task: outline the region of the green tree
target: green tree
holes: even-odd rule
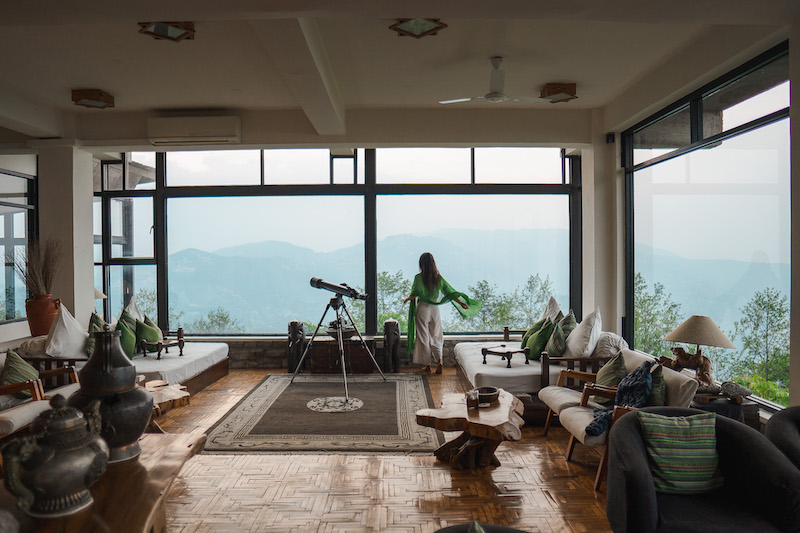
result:
[[[446,329],[468,331],[499,331],[505,326],[510,324],[513,318],[513,298],[511,294],[498,292],[496,287],[485,280],[481,280],[474,286],[469,286],[467,292],[471,297],[482,301],[481,310],[473,316],[466,319],[459,317],[452,324],[448,324]]]
[[[378,272],[377,283],[377,296],[378,328],[380,329],[384,321],[388,319],[393,319],[397,320],[401,331],[407,331],[408,313],[408,305],[403,305],[403,299],[411,292],[411,281],[407,279],[403,276],[402,271],[392,274],[386,271]]]
[[[740,311],[742,318],[735,322],[734,338],[738,339],[740,352],[732,367],[738,376],[762,376],[765,380],[787,385],[789,378],[789,345],[790,323],[788,297],[775,288],[767,288],[762,291],[757,291],[748,303]]]
[[[147,289],[140,289],[136,291],[134,298],[139,310],[144,314],[156,321],[158,315],[157,308],[157,295],[155,290]],[[170,329],[176,329],[181,326],[181,319],[184,315],[184,311],[177,312],[170,305],[168,312],[168,325]]]
[[[667,293],[663,285],[657,282],[653,286],[653,292],[649,292],[647,283],[642,273],[636,273],[634,280],[634,335],[636,348],[658,357],[662,355],[671,356],[670,346],[661,339],[680,324],[680,305],[672,301],[671,294]]]
[[[550,297],[553,293],[553,285],[548,275],[543,281],[539,273],[529,277],[524,286],[514,290],[511,297],[512,307],[512,316],[511,321],[508,325],[513,329],[520,329],[527,328],[538,320],[542,313]]]
[[[229,312],[220,307],[217,308],[208,312],[207,316],[193,321],[185,326],[186,333],[213,334],[244,333],[244,327],[239,323],[237,319],[231,317]]]

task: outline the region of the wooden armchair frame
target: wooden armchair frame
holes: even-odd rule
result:
[[[32,400],[45,400],[44,392],[41,380],[37,379],[14,384],[0,386],[0,395],[13,394],[27,390],[30,392]]]
[[[70,383],[79,383],[79,378],[75,366],[71,365],[40,371],[39,376],[44,390],[61,386],[60,382],[64,379],[60,376],[66,376]],[[51,382],[53,385],[49,386]]]

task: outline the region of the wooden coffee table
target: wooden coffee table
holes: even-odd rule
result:
[[[521,439],[521,426],[525,425],[521,416],[524,409],[522,402],[513,395],[500,388],[498,400],[489,406],[467,411],[465,394],[448,394],[443,397],[440,409],[423,409],[416,412],[416,420],[419,425],[445,431],[463,431],[461,435],[438,448],[434,453],[438,460],[449,463],[453,469],[472,469],[477,467],[500,466],[500,462],[493,453],[502,441],[515,441]]]

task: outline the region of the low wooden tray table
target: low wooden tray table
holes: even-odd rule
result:
[[[465,394],[456,393],[448,394],[443,397],[440,409],[423,409],[416,412],[416,420],[419,425],[445,431],[463,431],[461,435],[439,447],[434,453],[438,460],[449,463],[453,469],[473,469],[477,467],[500,466],[500,462],[493,453],[502,441],[515,441],[521,439],[521,426],[525,425],[521,416],[524,410],[522,402],[513,395],[500,388],[498,400],[489,406],[471,410],[467,410]]]
[[[499,346],[490,348],[482,348],[481,353],[483,357],[483,365],[487,364],[486,355],[493,355],[500,356],[502,360],[507,360],[507,368],[511,368],[511,359],[513,354],[520,353],[523,355],[525,364],[529,364],[529,357],[530,349],[526,347],[524,348],[513,348],[501,343]]]

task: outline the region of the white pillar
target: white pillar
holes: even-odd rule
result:
[[[89,317],[94,310],[93,281],[93,229],[92,220],[93,196],[92,155],[75,147],[73,142],[68,140],[56,140],[37,143],[39,159],[38,171],[39,189],[38,205],[40,238],[55,237],[64,244],[65,258],[56,279],[53,293],[82,324],[88,325]]]

